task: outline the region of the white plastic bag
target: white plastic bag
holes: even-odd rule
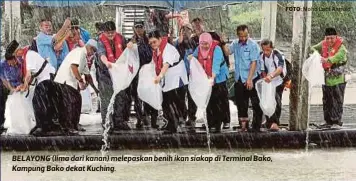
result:
[[[32,101],[34,90],[34,88],[31,88],[29,96],[26,98],[25,96],[27,92],[24,93],[16,92],[11,95],[10,94],[6,103],[6,109],[5,113],[6,121],[4,126],[8,129],[6,133],[9,134],[13,135],[18,134],[29,134],[31,130],[35,127],[36,123],[35,122],[35,118],[33,108]]]
[[[270,117],[274,114],[276,107],[277,103],[275,98],[276,88],[272,83],[266,83],[264,79],[260,79],[260,80],[256,82],[256,89],[260,102],[260,106],[263,112],[266,116]]]
[[[313,86],[324,85],[325,83],[325,79],[324,70],[322,66],[320,54],[317,52],[315,52],[304,62],[302,70],[303,76],[308,80],[310,85],[313,87]]]
[[[208,105],[212,90],[212,86],[210,85],[208,77],[205,71],[196,58],[193,57],[190,61],[190,68],[189,83],[188,88],[191,96],[197,107],[202,109],[206,109],[207,105]]]
[[[139,98],[157,110],[161,110],[162,108],[163,97],[162,93],[162,89],[160,85],[161,84],[154,84],[154,79],[156,76],[155,70],[155,66],[153,62],[150,63],[145,65],[140,69],[139,75],[138,90],[137,88]]]
[[[87,89],[81,91],[82,103],[81,113],[90,113],[92,110],[92,100],[91,93],[89,87],[85,88]]]
[[[125,89],[128,88],[134,78],[138,72],[140,64],[139,59],[137,46],[136,43],[132,49],[126,48],[122,54],[117,61],[113,64],[112,63],[112,68],[110,69],[109,70],[113,84],[113,88],[116,93],[120,92],[120,91]]]

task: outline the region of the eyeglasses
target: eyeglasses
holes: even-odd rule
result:
[[[114,35],[115,33],[115,31],[106,31],[105,33],[109,35]]]
[[[141,29],[145,26],[141,25],[136,25],[135,28],[141,28]]]

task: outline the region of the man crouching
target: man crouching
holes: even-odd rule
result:
[[[28,49],[28,47],[19,47],[19,43],[15,40],[10,43],[9,47],[10,47],[7,53],[12,55],[15,57],[20,57],[23,59],[23,63],[25,70],[24,72],[25,76],[24,85],[22,89],[23,91],[28,90],[28,86],[35,85],[34,95],[32,101],[36,122],[36,127],[30,133],[37,136],[42,135],[46,135],[50,132],[58,132],[61,134],[63,130],[63,126],[62,122],[59,118],[60,104],[60,92],[58,84],[54,83],[51,79],[51,75],[55,74],[55,69],[48,61],[41,57],[38,53]]]
[[[87,61],[87,56],[92,56],[97,50],[97,41],[90,39],[84,47],[79,47],[74,49],[67,55],[59,69],[54,81],[59,83],[62,95],[61,107],[64,109],[60,112],[61,116],[60,117],[65,120],[66,126],[70,132],[75,133],[79,130],[78,126],[79,126],[80,117],[82,101],[80,93],[80,90],[85,90],[88,84],[94,85],[93,83],[88,66]],[[82,77],[83,73],[85,76],[85,83]]]

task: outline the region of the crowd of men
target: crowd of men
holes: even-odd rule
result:
[[[266,118],[266,127],[273,131],[279,131],[279,121],[281,114],[281,106],[282,94],[285,87],[286,61],[279,51],[274,50],[273,41],[263,39],[260,45],[249,37],[249,28],[245,25],[239,25],[236,29],[236,39],[229,45],[225,42],[223,37],[214,32],[205,32],[203,19],[195,18],[189,24],[185,24],[180,27],[179,36],[175,41],[169,37],[169,28],[159,28],[147,33],[145,29],[145,22],[139,21],[134,23],[134,36],[129,40],[119,33],[114,22],[96,23],[96,35],[91,38],[89,32],[79,26],[78,20],[68,18],[57,33],[53,34],[51,20],[45,19],[40,21],[40,32],[33,40],[31,46],[20,47],[16,40],[12,41],[6,48],[5,58],[0,65],[0,126],[5,122],[4,113],[7,96],[12,93],[20,91],[25,92],[35,82],[36,86],[32,102],[35,111],[36,127],[30,133],[34,135],[44,135],[50,132],[56,131],[69,135],[76,134],[80,131],[85,131],[79,124],[82,100],[80,91],[91,85],[100,97],[100,113],[104,125],[108,106],[113,93],[112,80],[109,70],[126,48],[132,48],[134,43],[138,45],[140,67],[154,61],[156,77],[154,83],[162,85],[163,95],[163,116],[169,122],[161,128],[157,125],[158,111],[138,98],[137,90],[139,78],[138,74],[127,89],[121,91],[115,95],[114,110],[110,117],[112,125],[111,132],[134,129],[128,124],[131,105],[133,101],[137,120],[136,128],[161,129],[175,134],[182,125],[194,129],[196,118],[197,108],[188,90],[190,66],[190,62],[194,56],[203,67],[209,78],[212,88],[212,93],[206,110],[209,130],[217,132],[230,128],[230,113],[227,83],[230,65],[229,56],[233,55],[234,59],[235,99],[241,131],[259,131],[262,125],[263,112],[260,107],[255,85],[258,80],[263,79],[276,87],[276,112],[271,116]],[[346,49],[333,27],[325,30],[325,40],[311,48],[320,53],[326,74],[326,83],[323,87],[323,97],[325,126],[341,125],[343,98],[346,85],[341,67],[347,62]],[[96,79],[98,83],[98,89],[94,84],[89,71],[94,63],[96,71]],[[248,111],[250,99],[252,104],[253,114],[252,122],[249,119]]]

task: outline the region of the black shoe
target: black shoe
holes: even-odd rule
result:
[[[190,118],[187,122],[186,120],[186,124],[185,122],[186,127],[195,127],[196,125],[196,121],[191,119]]]
[[[68,135],[71,136],[78,135],[79,133],[77,130],[73,129],[69,129],[67,132]]]
[[[37,128],[30,133],[34,136],[42,136],[47,135],[48,132],[41,129],[41,128]]]
[[[141,122],[137,122],[136,125],[136,129],[142,130],[141,129],[143,128],[143,124]]]
[[[77,128],[75,130],[82,132],[85,132],[86,130],[86,128],[85,130],[81,124],[78,124]]]
[[[116,130],[131,130],[131,127],[126,123],[120,123],[117,127],[116,129],[114,128]]]
[[[332,126],[332,124],[325,123],[321,125],[319,125],[319,129],[330,129]]]
[[[223,129],[230,129],[230,123],[224,123],[223,125]]]
[[[158,129],[160,127],[156,124],[151,124],[151,128],[156,129]]]
[[[170,127],[167,123],[165,126],[160,129],[164,131],[164,133],[177,133],[177,128],[175,128],[171,126]]]

